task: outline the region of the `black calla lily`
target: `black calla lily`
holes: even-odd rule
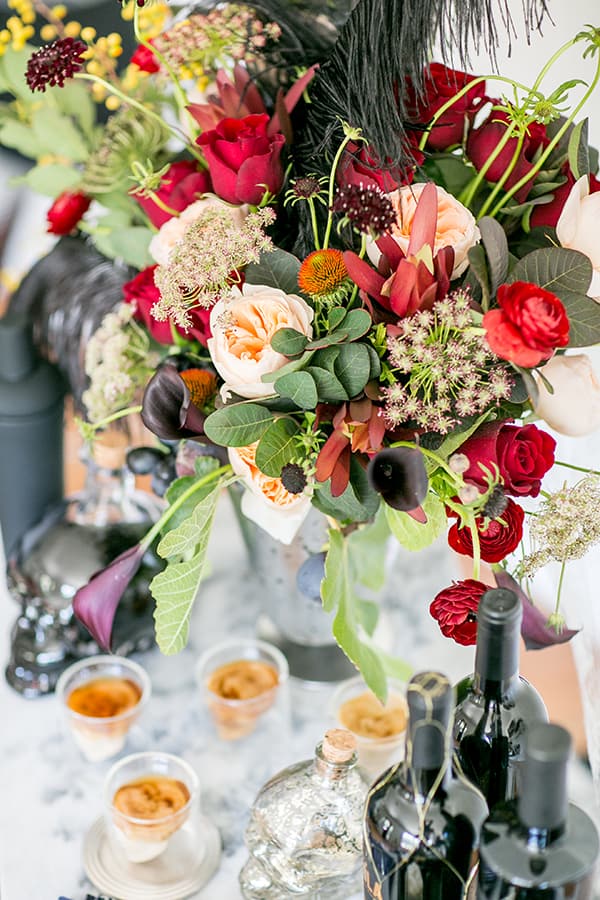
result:
[[[216,380],[213,374],[207,370],[197,369],[189,369],[180,373],[175,366],[167,363],[159,368],[147,385],[143,396],[141,418],[148,429],[163,440],[178,440],[182,438],[202,437],[204,432],[204,424],[206,416],[192,398],[195,382],[201,381],[203,397],[205,401],[216,388]]]
[[[428,479],[422,452],[417,448],[398,447],[384,449],[372,457],[367,468],[368,479],[371,486],[390,507],[408,513],[420,508],[427,494],[428,488]]]

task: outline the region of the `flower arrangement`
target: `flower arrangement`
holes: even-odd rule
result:
[[[78,227],[107,256],[123,259],[137,271],[124,287],[122,302],[88,343],[87,435],[138,408],[147,427],[164,442],[191,439],[199,451],[166,489],[167,509],[139,547],[131,548],[77,593],[74,609],[102,646],[108,646],[119,597],[146,547],[156,540],[165,568],[152,583],[158,644],[169,654],[184,647],[192,604],[205,571],[208,536],[221,490],[237,482],[242,488],[241,512],[284,542],[290,542],[312,506],[331,522],[320,584],[324,607],[335,611],[334,636],[379,696],[400,664],[374,647],[373,622],[355,586],[380,580],[385,537],[391,533],[409,550],[421,551],[445,531],[451,548],[472,560],[472,577],[442,590],[430,607],[443,633],[466,645],[475,641],[482,561],[495,567],[498,584],[509,584],[523,595],[525,639],[537,647],[570,638],[558,606],[548,622],[526,594],[530,576],[551,558],[564,564],[600,538],[594,519],[584,528],[582,511],[598,501],[598,473],[552,496],[542,491],[542,480],[555,463],[555,442],[543,423],[565,434],[586,434],[600,425],[599,387],[586,356],[573,350],[600,342],[600,252],[592,224],[600,211],[597,152],[589,145],[579,111],[600,80],[600,29],[590,27],[563,46],[530,87],[496,76],[480,77],[436,63],[412,69],[386,90],[398,126],[388,146],[364,111],[332,119],[319,131],[333,65],[285,66],[285,27],[248,7],[231,4],[206,12],[173,14],[165,4],[124,4],[139,46],[126,68],[116,67],[122,48],[119,34],[101,38],[66,18],[66,9],[20,0],[7,32],[0,32],[0,85],[17,98],[1,108],[0,141],[37,158],[25,182],[56,197],[48,213],[49,231],[61,236]],[[569,80],[551,93],[542,92],[549,69],[574,45],[597,67],[589,86]],[[532,548],[517,565],[509,558],[522,542],[527,515],[533,516]],[[39,34],[51,43],[35,51],[24,42],[33,37],[36,14],[48,17]],[[105,127],[93,123],[93,101],[113,113]],[[59,155],[50,133],[64,136]],[[358,9],[349,27],[362,27]],[[343,27],[337,45],[346,52]],[[544,498],[537,513],[530,500]]]

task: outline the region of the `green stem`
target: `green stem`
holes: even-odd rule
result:
[[[195,127],[195,121],[186,108],[188,104],[187,98],[185,93],[174,70],[164,55],[141,34],[139,22],[139,8],[136,2],[134,6],[134,16],[133,20],[134,34],[137,42],[147,48],[153,54],[168,73],[174,86],[176,101],[181,113],[185,113],[188,116]]]
[[[332,209],[333,203],[335,183],[335,174],[343,153],[348,143],[352,140],[352,136],[345,136],[338,149],[333,161],[329,179],[328,190],[328,216],[326,229],[322,248],[327,250],[333,222],[333,213]]]
[[[554,464],[587,474],[600,475],[600,470],[597,470],[583,467],[556,460]]]
[[[483,182],[486,174],[493,163],[504,149],[510,139],[514,136],[516,129],[514,123],[507,124],[505,133],[477,173],[473,179],[462,193],[459,199],[459,201],[469,208],[477,191]],[[506,179],[512,170],[512,164],[503,175]],[[515,163],[517,159],[513,157]]]
[[[145,189],[141,194],[144,198],[151,199],[155,205],[170,216],[175,217],[180,216],[181,212],[173,209],[166,204],[158,195],[155,191]],[[133,193],[137,193],[135,190]]]
[[[224,474],[231,471],[231,466],[227,464],[217,469],[196,481],[179,496],[168,508],[140,542],[142,546],[148,547],[179,508],[198,490],[211,482],[221,478]]]
[[[84,423],[87,430],[97,430],[103,428],[111,423],[127,416],[140,413],[142,410],[142,405],[138,405],[122,409],[94,423]]]
[[[443,469],[451,478],[454,484],[459,488],[464,486],[464,482],[461,476],[454,472],[452,470],[444,459],[434,452],[413,442],[407,441],[398,441],[391,444],[390,447],[406,447],[412,449],[418,449],[425,457],[429,458],[436,463],[438,467]]]
[[[532,92],[536,91],[547,73],[550,69],[563,53],[575,44],[576,40],[573,38],[563,45],[553,54],[540,71],[532,88]]]
[[[505,184],[518,161],[523,146],[525,135],[525,131],[517,138],[517,145],[514,153],[509,165],[487,198],[479,211],[477,218],[481,218],[486,215],[487,211],[493,203]]]
[[[555,616],[559,614],[560,608],[560,602],[563,583],[564,576],[566,567],[566,559],[563,559],[561,567],[558,586],[557,591],[557,595],[554,613]]]
[[[317,222],[315,205],[313,197],[309,197],[307,200],[310,211],[311,221],[314,239],[315,247],[316,251],[320,249],[318,226]]]
[[[473,549],[473,576],[474,580],[480,580],[481,555],[479,534],[475,517],[472,516],[468,526],[471,533]]]

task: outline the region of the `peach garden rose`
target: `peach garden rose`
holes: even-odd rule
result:
[[[313,309],[300,297],[293,294],[286,294],[280,289],[262,285],[244,284],[241,292],[238,288],[232,289],[231,294],[216,303],[212,308],[210,322],[212,337],[207,344],[214,366],[225,382],[222,392],[225,397],[232,391],[242,397],[255,399],[273,394],[273,385],[261,380],[262,376],[276,371],[288,362],[287,358],[271,348],[270,342],[275,332],[285,327],[293,328],[312,338]]]

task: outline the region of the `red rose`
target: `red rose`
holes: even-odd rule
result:
[[[282,187],[284,174],[280,156],[286,139],[281,133],[268,135],[269,116],[265,114],[253,114],[240,119],[225,118],[213,129],[205,132],[198,137],[196,143],[201,146],[207,161],[215,193],[222,199],[233,204],[249,203],[255,205],[259,204],[266,190],[275,195]]]
[[[499,519],[490,520],[487,529],[483,527],[486,520],[481,516],[477,517],[476,521],[479,534],[480,552],[481,559],[487,562],[493,563],[502,561],[507,555],[514,551],[521,541],[523,530],[524,510],[512,500],[508,499],[507,507]],[[448,534],[448,542],[451,548],[462,555],[473,556],[473,546],[470,528],[460,527],[457,521],[451,527]]]
[[[66,235],[74,229],[91,204],[91,198],[80,192],[73,192],[65,191],[57,197],[47,213],[48,232],[57,235]]]
[[[569,163],[565,163],[560,173],[566,176],[567,180],[564,184],[554,190],[551,202],[537,205],[534,206],[530,219],[530,223],[531,227],[539,227],[541,226],[556,227],[559,218],[565,203],[575,182],[575,179],[568,164]],[[590,186],[590,194],[600,190],[600,181],[594,175],[590,174],[589,178]]]
[[[430,606],[430,613],[437,621],[444,636],[453,638],[457,643],[464,645],[476,644],[477,624],[476,613],[482,596],[490,588],[486,585],[473,579],[468,579],[458,582],[454,582],[452,586],[446,588],[437,594]]]
[[[467,156],[478,171],[483,167],[505,134],[510,120],[506,112],[494,109],[484,123],[470,133],[467,143]],[[504,186],[506,190],[511,188],[532,170],[534,157],[541,146],[546,146],[549,142],[545,126],[539,123],[531,123],[528,127],[518,158]],[[495,183],[499,181],[512,162],[518,143],[517,137],[511,137],[486,171],[485,177],[488,182]],[[516,198],[520,203],[525,200],[533,184],[533,178],[516,193]]]
[[[569,339],[569,321],[564,305],[556,295],[532,283],[518,281],[511,284],[500,285],[496,297],[501,308],[488,311],[482,318],[489,346],[497,356],[525,368],[532,368],[551,357],[556,348],[567,346]]]
[[[393,166],[390,170],[380,168],[377,159],[368,147],[350,142],[338,168],[336,175],[336,180],[340,186],[352,184],[377,187],[386,193],[391,193],[400,186],[412,183],[414,176],[414,168],[401,169]],[[412,157],[414,165],[420,165],[424,160],[424,155],[418,148],[418,137],[416,132],[410,130],[407,134],[408,145],[405,149]]]
[[[438,110],[476,77],[461,71],[451,69],[439,63],[432,63],[425,71],[423,93],[416,92],[409,78],[406,83],[407,93],[406,103],[408,116],[412,120],[421,124],[429,123]],[[430,150],[442,151],[461,142],[465,131],[465,122],[470,125],[477,110],[484,99],[485,83],[480,82],[468,91],[458,100],[437,120],[428,137],[427,145]]]
[[[160,187],[156,192],[157,197],[168,207],[176,212],[180,212],[195,201],[198,197],[211,189],[210,179],[207,172],[199,170],[195,162],[185,160],[171,164],[161,181]],[[173,216],[169,213],[160,208],[151,197],[144,197],[134,194],[136,200],[148,216],[155,227],[159,228]]]
[[[553,465],[556,442],[553,437],[533,424],[518,426],[501,421],[483,424],[460,448],[460,453],[466,455],[471,463],[470,467],[464,474],[464,478],[479,485],[485,485],[485,474],[481,465],[493,472],[493,465],[497,465],[507,494],[538,496],[541,488],[541,480]]]
[[[160,292],[154,281],[154,273],[157,266],[152,266],[143,270],[133,279],[123,286],[124,301],[128,303],[135,303],[136,308],[135,319],[144,324],[153,339],[161,344],[169,345],[173,343],[171,324],[167,321],[163,322],[154,318],[151,312],[153,306],[160,299]],[[196,308],[189,311],[192,321],[192,328],[187,331],[179,327],[176,328],[177,332],[189,340],[195,339],[205,347],[211,335],[209,323],[210,309]]]
[[[143,45],[139,45],[131,58],[130,62],[146,73],[153,74],[160,70],[160,66],[155,55],[150,49]]]

